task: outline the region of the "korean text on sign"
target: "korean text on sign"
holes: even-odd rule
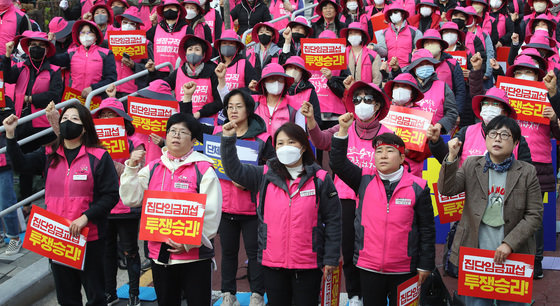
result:
[[[547,96],[548,92],[543,82],[524,80],[501,76],[499,76],[497,80],[496,87],[504,90],[507,94],[511,105],[515,110],[517,114],[518,120],[527,121],[544,124],[550,124],[550,119],[543,117],[544,106],[551,106]]]
[[[79,100],[81,104],[85,106],[85,99],[81,97],[81,93],[79,90],[69,87],[65,87],[65,89],[63,93],[62,101],[66,101],[75,98]],[[102,100],[99,96],[94,96],[91,101],[90,104],[90,110],[94,110],[98,108]]]
[[[113,159],[129,158],[129,146],[124,123],[124,118],[120,117],[116,118],[94,119],[95,128],[99,139]]]
[[[388,114],[381,122],[384,125],[394,131],[396,135],[400,136],[404,142],[407,149],[415,151],[423,151],[427,141],[427,131],[432,119],[433,113],[417,109],[413,109],[394,105],[392,105]]]
[[[331,70],[339,70],[347,68],[346,57],[346,41],[344,38],[330,39],[324,39],[301,39],[302,47],[302,58],[304,59],[306,68],[310,70],[319,70],[323,68],[327,68]]]
[[[124,53],[128,54],[132,60],[140,59],[144,59],[148,58],[146,32],[142,30],[135,30],[133,31],[107,31],[109,47],[114,54],[116,60],[122,60],[123,54]]]
[[[460,247],[458,291],[460,295],[479,297],[483,298],[517,302],[526,303],[531,303],[532,297],[534,255],[512,253],[508,256],[506,261],[502,264],[495,263],[493,259],[496,250],[484,250],[472,248]]]
[[[222,163],[220,149],[221,141],[219,136],[204,134],[204,154],[211,158],[214,161],[213,166],[219,179],[231,180],[225,173]],[[258,164],[258,142],[242,140],[237,140],[236,145],[238,157],[242,163],[256,165]]]
[[[89,231],[89,227],[84,227],[81,232],[79,238],[70,234],[69,229],[71,221],[50,212],[37,206],[33,206],[29,219],[23,244],[23,247],[31,251],[76,269],[83,270],[85,256],[87,236]]]
[[[340,293],[340,284],[341,278],[342,262],[339,262],[339,264],[333,271],[328,273],[327,276],[322,278],[321,290],[320,294],[321,298],[321,306],[332,306],[339,305]]]
[[[136,97],[128,97],[128,113],[133,119],[132,123],[139,133],[149,135],[153,133],[165,138],[167,121],[170,116],[177,112],[178,106],[177,101],[154,100]]]
[[[441,195],[438,191],[436,182],[433,185],[434,194],[436,201],[440,223],[443,224],[461,220],[465,198],[465,192],[452,196],[447,196]]]
[[[463,70],[467,69],[467,52],[465,51],[446,51],[446,53],[449,53],[457,62]]]
[[[384,29],[388,28],[388,23],[385,22],[385,17],[382,11],[377,13],[371,19],[371,23],[374,34],[372,38],[372,42],[377,44],[379,40],[384,36],[383,33]]]
[[[170,238],[174,241],[182,244],[201,245],[201,239],[206,201],[206,194],[202,194],[181,192],[172,192],[149,190],[145,190],[141,216],[139,239],[143,240],[165,242]]]
[[[398,306],[414,306],[418,305],[419,301],[420,293],[420,287],[418,284],[419,276],[417,275],[404,282],[397,287]]]

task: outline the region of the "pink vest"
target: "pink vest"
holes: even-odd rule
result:
[[[100,53],[108,56],[109,50],[95,45],[90,46],[89,50],[86,50],[81,44],[71,56],[70,85],[71,87],[80,91],[100,81],[103,76],[103,65],[104,59]]]
[[[194,79],[189,77],[185,75],[182,68],[178,68],[177,73],[175,91],[177,101],[182,101],[183,95],[183,90],[182,85],[188,82],[193,81],[197,83],[196,89],[192,97],[192,110],[193,114],[201,109],[205,105],[213,102],[214,98],[212,92],[212,88],[211,79]],[[213,118],[217,118],[217,113],[211,117]]]
[[[15,106],[16,116],[20,117],[24,106],[24,100],[30,77],[30,71],[28,66],[24,65],[24,62],[19,62],[16,67],[23,68],[20,73],[15,88]],[[42,70],[36,77],[32,89],[32,94],[40,94],[49,91],[50,83],[50,70]],[[51,127],[45,115],[32,120],[32,126],[40,128],[47,127]],[[36,108],[31,102],[31,113],[34,113],[43,109]],[[54,65],[50,65],[52,70],[56,71],[60,68]]]
[[[525,138],[528,144],[531,154],[531,158],[533,162],[546,163],[552,163],[552,158],[551,154],[552,150],[552,147],[550,139],[550,127],[549,125],[530,122],[518,120],[518,123],[521,129],[521,133]]]
[[[331,113],[340,115],[346,113],[346,109],[341,99],[336,96],[330,89],[327,85],[328,80],[324,77],[320,71],[312,71],[312,75],[309,80],[315,87],[319,102],[322,113]],[[340,76],[340,70],[335,70],[331,72],[333,76]]]
[[[242,88],[246,86],[245,81],[245,67],[246,59],[239,59],[236,63],[227,67],[226,74],[225,79],[226,77],[226,86],[230,91],[238,88]]]
[[[148,164],[151,162],[160,158],[162,154],[162,148],[155,144],[152,140],[150,136],[145,134],[135,133],[134,136],[139,138],[142,143],[145,147],[146,152],[145,159],[145,163]]]
[[[284,8],[284,5],[283,0],[272,0],[270,4],[270,10],[272,17],[272,19],[276,19],[283,16],[290,15],[292,14]],[[290,18],[287,18],[274,23],[274,27],[279,31],[286,28],[286,27],[290,21]],[[297,5],[296,1],[292,0],[288,0],[294,9],[297,9]]]
[[[490,35],[492,31],[492,22],[494,21],[494,17],[491,17],[487,11],[484,15],[484,19],[482,25],[482,30],[488,35]]]
[[[445,92],[445,88],[446,82],[439,80],[434,80],[432,84],[430,89],[426,92],[424,92],[424,98],[420,101],[416,103],[422,110],[433,113],[432,124],[437,123],[444,115]]]
[[[164,166],[160,159],[149,163],[149,168],[152,173],[150,179],[148,190],[155,190],[177,192],[197,193],[197,175],[195,167],[195,163],[190,163],[180,167],[172,173],[169,169]],[[191,260],[209,258],[213,256],[213,252],[209,251],[205,246],[198,248],[194,248],[187,252],[183,252],[180,254],[170,254],[170,260]],[[161,242],[152,241],[148,241],[148,245],[150,258],[157,259],[161,246]],[[204,175],[208,169],[212,167],[211,163],[199,161],[196,164],[201,174]],[[154,166],[159,163],[159,165],[153,170]]]
[[[256,67],[256,59],[259,55],[255,53],[255,49],[254,48],[250,48],[246,50],[246,57],[253,67]],[[279,59],[278,60],[278,56],[271,58],[271,63],[278,63]],[[261,63],[261,69],[262,71],[262,67],[263,63]],[[333,73],[334,75],[334,70]]]
[[[118,80],[120,80],[124,78],[134,74],[135,73],[132,69],[125,65],[119,60],[115,60],[115,63],[117,72]],[[132,80],[117,86],[117,92],[132,93],[138,91],[138,88],[134,80]]]
[[[111,214],[125,214],[130,213],[131,209],[130,207],[126,206],[123,204],[121,199],[119,199],[119,201],[115,207],[111,210]],[[141,135],[143,134],[136,133],[131,136],[128,136],[128,140],[130,140],[135,148],[139,147],[140,145],[144,145],[144,148],[146,148],[144,141],[146,141],[142,138],[137,136],[137,135]],[[114,160],[121,163],[124,164],[127,159],[128,158],[124,158],[120,159]],[[120,179],[119,177],[119,181],[120,183]]]
[[[504,15],[500,14],[498,16],[498,20],[497,29],[499,37],[501,37],[505,35],[506,33],[506,18]],[[495,19],[494,17],[494,21],[495,23]]]
[[[387,49],[387,58],[390,59],[393,57],[397,57],[399,62],[400,67],[403,68],[409,64],[409,57],[415,47],[413,44],[414,40],[411,33],[417,29],[406,24],[401,30],[398,34],[394,32],[392,27],[390,26],[382,32],[385,37]]]
[[[19,26],[18,21],[23,17],[24,13],[12,5],[0,18],[0,54],[4,55],[6,52],[6,43],[13,41],[17,34],[18,26]]]
[[[481,41],[485,49],[485,40],[482,29],[478,26],[477,27],[476,33],[470,32],[470,31],[466,33],[465,44],[466,49],[468,53],[468,55],[473,55],[476,53],[474,41],[477,36]]]
[[[305,101],[309,102],[312,90],[311,88],[308,88],[294,95],[291,95],[289,101],[289,105],[295,109],[295,110],[299,110]]]
[[[482,156],[486,154],[487,150],[481,121],[468,127],[465,135],[465,139],[463,143],[463,148],[460,159],[459,163],[460,167],[469,156]],[[519,144],[514,148],[513,153],[516,159],[518,156],[518,150]],[[533,159],[533,152],[531,152],[532,157]],[[550,140],[549,142],[548,142],[550,147]]]
[[[373,81],[372,71],[372,67],[374,60],[378,53],[363,46],[361,56],[361,75],[356,75],[357,78],[356,81],[362,81],[368,83],[372,83]],[[349,63],[349,59],[351,56],[355,56],[350,46],[348,46],[346,53],[347,63]],[[354,63],[357,63],[356,59]]]
[[[456,60],[452,58],[448,59],[447,59],[437,66],[436,71],[438,79],[445,82],[449,87],[449,88],[453,88],[453,71],[451,71],[449,64],[450,62],[454,67],[457,63]]]
[[[156,12],[156,6],[152,7],[150,10],[150,6],[146,5],[139,5],[139,15],[144,25],[140,28],[143,30],[148,30],[152,27],[152,23],[150,19],[151,14]],[[143,2],[145,0],[139,0],[139,4]]]
[[[212,37],[214,41],[217,39],[219,39],[219,37],[215,37],[215,24],[216,16],[217,12],[212,8],[210,8],[210,9],[204,16],[205,23],[207,24],[211,31]],[[221,27],[223,28],[222,31],[225,27],[225,26]],[[225,24],[226,23],[222,24],[225,25]]]
[[[158,24],[155,31],[153,46],[154,50],[154,60],[155,66],[166,62],[170,62],[174,67],[178,57],[178,49],[181,38],[185,36],[185,32],[183,28],[179,31],[170,33],[167,32]],[[170,67],[163,67],[160,71],[168,72]]]
[[[282,99],[280,103],[271,115],[267,104],[266,96],[262,95],[254,95],[252,96],[255,101],[257,106],[255,110],[255,114],[259,115],[264,120],[267,127],[267,131],[270,135],[274,135],[277,129],[285,123],[290,121],[293,122],[291,119],[291,114],[289,105],[290,97],[286,95],[280,99]]]

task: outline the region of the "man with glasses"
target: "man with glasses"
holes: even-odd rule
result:
[[[542,222],[543,208],[539,183],[534,165],[515,159],[513,151],[521,139],[521,129],[514,119],[500,115],[491,120],[485,127],[485,141],[487,152],[482,156],[474,156],[467,158],[460,169],[458,154],[463,143],[456,137],[448,142],[448,153],[442,165],[438,182],[438,191],[444,195],[454,195],[465,191],[465,201],[462,218],[456,232],[449,259],[454,265],[459,265],[459,250],[461,246],[491,250],[495,250],[494,262],[502,264],[511,253],[535,254],[536,250],[534,234]],[[465,297],[466,305],[494,305],[494,301],[489,299]],[[521,303],[499,301],[497,305],[517,305]]]

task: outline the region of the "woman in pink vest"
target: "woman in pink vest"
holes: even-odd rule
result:
[[[235,145],[238,126],[235,121],[224,125],[221,147],[222,162],[226,173],[231,179],[258,196],[257,200],[258,230],[258,260],[263,266],[264,282],[269,305],[274,306],[294,305],[298,306],[317,305],[322,275],[326,275],[338,265],[340,253],[341,227],[340,201],[333,183],[328,173],[317,165],[305,131],[300,127],[292,123],[283,124],[275,133],[274,140],[277,158],[270,159],[264,167],[240,163]]]
[[[313,31],[312,27],[306,17],[301,16],[297,16],[294,20],[290,21],[290,22],[282,34],[284,39],[284,42],[282,46],[282,51],[279,56],[279,63],[283,64],[292,56],[301,56],[301,44],[300,42],[302,38],[311,38],[313,35]],[[333,37],[336,38],[336,33]]]
[[[489,4],[484,0],[467,0],[467,4],[468,6],[472,6],[476,12],[476,13],[479,18],[479,23],[482,29],[486,34],[490,35],[492,31],[492,22],[491,17],[490,17],[488,12]]]
[[[416,4],[416,10],[417,14],[413,15],[408,18],[408,23],[412,26],[418,29],[420,32],[425,33],[429,29],[433,29],[438,30],[440,26],[440,22],[439,5],[430,0],[424,0]]]
[[[348,131],[350,144],[347,153],[349,159],[362,169],[374,168],[374,162],[370,147],[372,139],[376,136],[391,131],[380,123],[388,113],[390,105],[386,95],[375,85],[358,81],[353,84],[345,94],[344,102],[349,112],[355,115],[356,119]],[[342,205],[342,242],[343,268],[349,300],[354,303],[360,300],[363,291],[360,282],[359,274],[352,262],[354,242],[354,218],[357,198],[355,194],[337,175],[334,180]],[[306,118],[310,138],[315,147],[320,150],[331,151],[332,137],[340,128],[340,124],[321,131],[313,116],[313,106],[309,103],[304,103],[301,112]]]
[[[86,246],[83,271],[52,261],[50,265],[54,279],[58,303],[62,305],[82,305],[81,290],[83,286],[89,305],[106,305],[103,272],[105,241],[105,231],[108,215],[119,199],[118,188],[118,178],[112,159],[107,151],[99,147],[99,142],[90,111],[78,103],[66,107],[63,111],[59,120],[60,136],[52,145],[30,153],[23,154],[14,136],[19,117],[12,115],[3,121],[6,129],[7,148],[14,170],[26,173],[42,173],[46,176],[45,187],[45,203],[48,211],[70,220],[69,232],[73,236],[78,236],[84,227],[89,227]]]
[[[113,23],[114,19],[113,16],[112,11],[106,4],[102,3],[97,3],[90,9],[89,16],[87,13],[82,19],[92,21],[98,26],[101,31],[104,38],[104,42],[103,46],[108,48],[107,35],[107,31],[111,31],[114,30]]]
[[[169,237],[165,243],[154,241],[148,241],[149,257],[153,260],[152,269],[155,290],[158,298],[158,305],[181,305],[181,301],[184,296],[189,305],[207,305],[211,303],[212,297],[211,286],[212,260],[214,256],[213,239],[217,233],[221,217],[222,195],[219,180],[212,167],[213,160],[199,152],[193,151],[193,147],[197,139],[202,142],[202,135],[199,124],[190,114],[176,113],[169,118],[166,129],[166,146],[162,149],[164,155],[143,167],[139,164],[145,155],[145,151],[135,151],[131,153],[130,159],[125,162],[125,169],[121,177],[120,194],[122,200],[125,205],[132,207],[142,206],[144,190],[155,190],[179,193],[197,193],[206,195],[206,201],[203,224],[200,230],[202,234],[202,241],[200,245],[181,244],[174,241]]]
[[[28,30],[32,30],[31,25],[29,19],[26,14],[16,7],[11,0],[2,0],[0,3],[0,24],[2,25],[0,28],[0,54],[5,54],[6,50],[5,48],[7,43],[15,39],[16,36],[22,34]]]
[[[273,24],[266,22],[257,24],[253,27],[252,34],[252,38],[256,43],[253,47],[246,50],[246,58],[256,70],[257,78],[260,79],[262,74],[262,69],[270,63],[278,63],[281,50],[281,48],[277,45],[279,37],[279,32],[274,28]]]
[[[432,201],[427,181],[408,172],[405,166],[405,145],[401,138],[391,133],[386,133],[376,136],[370,144],[371,148],[367,152],[373,156],[376,167],[363,169],[354,164],[347,155],[349,136],[348,132],[353,120],[353,115],[349,113],[339,117],[340,129],[333,137],[330,165],[333,170],[349,187],[357,196],[356,212],[354,220],[355,228],[355,247],[353,253],[353,261],[357,269],[362,288],[363,305],[388,305],[395,306],[400,304],[397,287],[418,273],[418,285],[422,284],[435,268],[435,228]]]
[[[221,37],[221,33],[225,30],[225,23],[221,16],[220,11],[216,10],[210,6],[211,1],[205,0],[200,0],[200,4],[203,8],[204,14],[204,20],[210,29],[212,34],[212,42]],[[233,24],[233,19],[232,21],[230,15],[230,24]]]
[[[320,105],[314,85],[309,81],[311,74],[305,67],[304,60],[298,56],[293,56],[283,65],[286,74],[294,78],[294,83],[288,88],[288,95],[292,97],[289,103],[294,109],[299,110],[305,102],[311,103],[313,107],[314,118],[320,125],[322,122]]]
[[[493,43],[495,47],[507,46],[511,46],[511,36],[513,33],[515,24],[509,14],[508,10],[507,5],[510,1],[497,0],[489,1],[489,15],[491,19],[492,32],[490,34]]]
[[[366,47],[371,39],[361,23],[355,22],[348,25],[348,27],[341,30],[340,36],[346,38],[347,42],[346,60],[348,64],[348,68],[355,81],[362,81],[366,83],[373,83],[380,87],[382,80],[382,76],[380,71],[381,61],[381,57],[374,51]]]
[[[461,51],[465,50],[464,44],[466,35],[463,31],[459,29],[457,23],[449,21],[449,22],[444,23],[441,27],[439,31],[443,40],[448,43],[448,47],[444,51]]]
[[[191,34],[204,39],[212,43],[213,41],[212,31],[205,21],[204,16],[204,11],[203,7],[198,0],[186,0],[182,2],[186,12],[186,16],[185,16],[188,26],[186,34]]]
[[[219,40],[218,38],[214,44],[220,56],[218,62],[224,63],[227,68],[226,73],[226,85],[229,90],[240,88],[249,87],[252,81],[257,82],[258,78],[254,69],[250,62],[244,57],[245,44],[242,43],[237,33],[233,30],[225,30]]]
[[[319,37],[322,32],[328,30],[334,32],[338,38],[341,31],[347,25],[341,21],[339,17],[342,10],[340,6],[336,1],[332,0],[321,0],[318,5],[315,9],[315,14],[319,16],[320,18],[312,23],[313,35],[314,39],[315,38]]]
[[[271,0],[269,6],[271,14],[271,19],[275,19],[279,18],[283,16],[290,15],[291,17],[291,13],[298,8],[299,0]],[[274,27],[279,31],[285,29],[291,18],[287,18],[274,23]]]

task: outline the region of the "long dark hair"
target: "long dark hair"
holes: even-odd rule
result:
[[[276,147],[276,141],[277,137],[280,132],[284,132],[290,138],[295,140],[300,143],[305,150],[302,155],[302,159],[303,165],[311,165],[316,161],[310,144],[306,132],[300,126],[294,123],[288,122],[277,129],[274,135],[273,139],[274,143],[274,147]],[[272,170],[276,173],[283,179],[287,180],[291,180],[292,178],[285,165],[280,162],[277,158],[271,160],[270,165]],[[306,173],[304,168],[300,175],[301,177]]]
[[[81,144],[88,147],[100,148],[99,140],[96,131],[92,116],[90,112],[87,108],[82,105],[78,103],[74,103],[64,108],[60,116],[59,120],[59,124],[64,114],[70,109],[76,109],[85,131],[81,138]],[[57,139],[53,143],[51,146],[52,151],[47,158],[52,161],[52,165],[55,166],[59,161],[59,156],[56,152],[60,146],[64,141],[63,137],[60,134]]]

